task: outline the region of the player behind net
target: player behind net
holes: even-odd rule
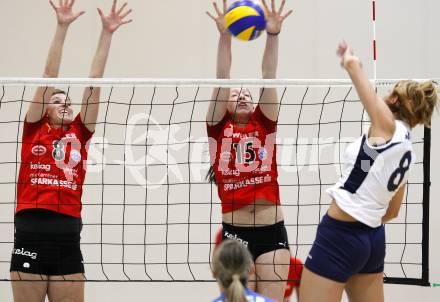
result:
[[[212,167],[211,179],[218,185],[218,192],[222,205],[223,239],[235,239],[247,246],[254,260],[256,281],[253,285],[256,291],[277,301],[283,300],[288,275],[290,254],[286,229],[280,203],[275,143],[279,103],[276,88],[262,89],[259,102],[255,107],[249,90],[245,88],[219,88],[213,90],[213,96],[207,114],[207,130],[209,138]],[[272,0],[270,9],[265,1],[262,1],[267,13],[267,36],[262,65],[262,75],[264,79],[276,79],[278,60],[279,36],[283,22],[291,11],[283,15],[284,1],[277,10],[274,0]],[[224,18],[227,5],[224,0],[222,12],[214,1],[214,6],[217,16],[209,15],[215,22],[220,33],[217,58],[217,78],[224,79],[230,78],[230,72],[232,60],[231,35],[226,29]]]
[[[22,302],[44,301],[46,294],[50,301],[84,301],[84,269],[80,247],[80,233],[82,228],[81,213],[81,203],[82,187],[86,173],[87,143],[92,136],[95,128],[98,112],[100,88],[91,87],[84,90],[80,113],[74,117],[71,100],[66,92],[49,87],[38,87],[26,115],[23,128],[21,162],[17,188],[17,203],[15,217],[15,237],[10,269],[14,301]],[[74,0],[60,0],[58,6],[49,1],[57,16],[57,27],[49,52],[43,77],[58,77],[65,37],[70,26],[83,12],[73,12]],[[118,9],[115,0],[108,16],[98,9],[102,24],[102,29],[97,49],[92,64],[89,76],[93,78],[99,78],[103,76],[113,34],[120,26],[130,22],[123,19],[132,11],[126,9],[126,3]]]

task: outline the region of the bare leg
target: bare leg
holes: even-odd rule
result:
[[[10,273],[14,302],[43,302],[45,298],[47,290],[47,283],[48,277],[44,275],[24,273],[15,271]]]
[[[48,292],[49,302],[84,302],[84,281],[85,279],[82,273],[69,275],[59,276],[49,276]]]
[[[289,269],[290,261],[290,252],[286,249],[280,249],[260,255],[256,260],[255,267],[256,265],[257,285],[257,292],[270,298],[281,302],[283,301]],[[272,282],[266,280],[268,280],[275,280]]]
[[[304,267],[302,275],[300,288],[299,293],[299,302],[336,302],[341,301],[343,291],[345,284],[343,283],[337,282],[318,275],[312,272],[305,267]]]
[[[384,273],[377,273],[373,274],[357,274],[351,277],[348,281],[346,285],[346,291],[350,302],[370,302],[368,301],[383,302],[384,299],[383,274]]]

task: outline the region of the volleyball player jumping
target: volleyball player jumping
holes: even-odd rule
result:
[[[276,88],[262,89],[260,99],[255,109],[249,89],[234,88],[230,89],[219,88],[214,90],[207,114],[207,130],[209,138],[212,167],[211,179],[215,181],[218,187],[218,193],[222,203],[223,239],[236,239],[249,248],[255,262],[256,284],[256,291],[277,301],[282,301],[288,275],[290,254],[286,229],[280,204],[279,189],[277,179],[276,149],[275,144],[279,104]],[[285,1],[276,10],[274,0],[272,0],[270,9],[264,0],[263,3],[267,13],[267,37],[262,66],[263,79],[276,79],[279,36],[283,22],[291,13],[282,14]],[[224,16],[227,5],[224,0],[222,12],[214,1],[214,6],[217,16],[209,15],[216,23],[220,35],[217,60],[217,78],[225,79],[230,77],[232,56],[231,45],[231,36],[226,30]]]
[[[299,295],[301,302],[326,302],[340,301],[344,288],[350,300],[358,302],[384,301],[383,280],[385,249],[385,234],[383,224],[396,217],[401,206],[410,169],[415,160],[411,140],[411,129],[419,124],[429,126],[432,114],[437,102],[436,86],[431,82],[399,81],[384,99],[378,97],[368,79],[358,58],[354,56],[349,46],[344,42],[339,45],[338,54],[341,58],[341,64],[347,71],[359,96],[361,101],[371,120],[370,130],[347,147],[344,157],[344,167],[342,175],[338,182],[327,191],[333,199],[327,214],[323,218],[318,227],[315,241],[308,256],[302,276]]]
[[[37,302],[44,301],[46,294],[50,301],[84,301],[84,269],[80,247],[80,232],[82,228],[81,213],[81,194],[86,172],[85,165],[87,157],[87,142],[93,135],[98,113],[100,88],[96,87],[85,88],[80,113],[74,118],[70,97],[65,92],[49,87],[38,87],[25,118],[23,129],[21,163],[17,188],[17,202],[15,218],[15,236],[10,269],[14,302]],[[58,6],[49,1],[57,16],[57,27],[49,52],[43,77],[58,77],[64,42],[69,27],[83,12],[73,12],[74,0],[60,0]],[[89,76],[93,78],[98,78],[103,76],[113,34],[122,25],[130,22],[123,19],[132,11],[125,9],[126,3],[118,10],[114,0],[110,14],[106,15],[98,8],[102,23],[102,31]]]

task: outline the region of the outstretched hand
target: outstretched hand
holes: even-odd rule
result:
[[[266,20],[267,18],[266,29],[267,33],[274,35],[276,35],[280,33],[282,26],[283,22],[288,16],[292,14],[293,10],[290,10],[286,13],[283,16],[283,11],[285,4],[285,0],[283,0],[278,10],[276,10],[275,4],[275,0],[271,0],[271,7],[269,8],[266,2],[266,0],[263,0],[262,3],[264,8],[266,12]]]
[[[353,62],[356,62],[362,65],[358,57],[355,56],[350,46],[344,41],[343,41],[339,43],[337,51],[337,55],[341,58],[341,67],[345,68],[346,69],[349,64]]]
[[[113,4],[109,15],[106,16],[100,8],[97,9],[102,21],[103,29],[104,30],[110,33],[114,32],[121,26],[129,23],[132,22],[132,19],[126,20],[123,19],[128,16],[132,11],[132,9],[125,10],[127,3],[124,3],[118,10],[117,7],[117,0],[113,0]]]
[[[217,16],[212,15],[211,13],[207,11],[206,14],[216,23],[218,31],[222,34],[227,33],[225,18],[224,17],[227,10],[227,0],[223,0],[223,8],[224,9],[220,10],[216,2],[213,2],[213,5],[216,12]]]
[[[52,0],[49,0],[50,5],[51,5],[55,12],[57,17],[57,21],[59,25],[62,25],[67,26],[71,24],[73,22],[80,16],[85,13],[84,11],[80,11],[75,13],[71,10],[75,2],[75,0],[59,0],[59,6],[55,5]]]

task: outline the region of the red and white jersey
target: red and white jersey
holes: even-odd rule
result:
[[[86,142],[94,135],[86,128],[78,114],[67,131],[60,128],[51,128],[46,117],[35,123],[24,122],[22,142],[21,162],[17,188],[17,203],[16,212],[26,209],[42,208],[79,218],[81,214],[81,203],[82,187],[86,173],[85,162],[87,158]]]
[[[396,120],[395,125],[396,125],[395,132],[390,141],[383,145],[379,146],[372,146],[368,141],[368,135],[365,134],[349,145],[344,152],[343,161],[343,169],[341,177],[335,185],[327,189],[327,193],[334,198],[339,207],[357,220],[373,228],[379,227],[382,223],[382,217],[386,214],[390,201],[402,185],[406,183],[411,169],[416,159],[412,146],[410,127],[402,121]]]
[[[276,158],[276,123],[265,116],[258,105],[245,128],[238,128],[233,121],[231,116],[228,112],[217,125],[207,125],[211,158],[213,165],[219,196],[222,203],[222,213],[234,211],[253,203],[259,199],[264,199],[276,204],[280,204]]]

